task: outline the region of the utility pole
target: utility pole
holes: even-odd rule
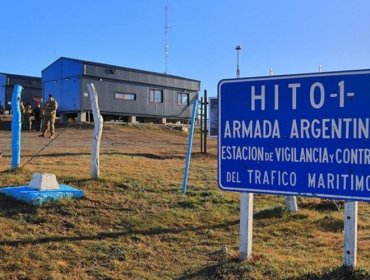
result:
[[[206,155],[207,153],[207,146],[208,128],[208,121],[207,117],[208,113],[207,107],[208,109],[208,99],[207,90],[204,90],[204,132],[203,134],[204,138],[203,145],[204,143],[204,148],[203,150]]]
[[[237,45],[235,49],[237,52],[237,62],[236,77],[239,78],[240,78],[240,74],[239,61],[239,54],[241,49],[240,45]]]

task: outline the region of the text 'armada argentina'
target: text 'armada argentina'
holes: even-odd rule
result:
[[[370,139],[370,118],[326,118],[324,119],[315,119],[311,120],[305,119],[292,119],[289,131],[289,138],[294,139]],[[277,138],[282,138],[279,120],[251,120],[247,121],[241,120],[227,120],[225,123],[224,134],[224,138],[251,138],[258,139]]]

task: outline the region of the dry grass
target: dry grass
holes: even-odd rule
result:
[[[92,131],[91,127],[73,126],[67,129],[38,156],[16,173],[10,172],[10,131],[0,131],[0,145],[3,156],[0,160],[0,186],[27,184],[34,172],[54,172],[59,181],[84,190],[87,197],[77,201],[66,200],[56,204],[34,207],[0,196],[0,279],[303,279],[369,279],[370,261],[370,205],[365,203],[359,204],[358,261],[359,270],[352,271],[341,268],[343,240],[343,214],[331,202],[303,198],[299,199],[300,212],[293,214],[284,210],[284,197],[259,195],[255,196],[253,259],[249,262],[238,262],[239,222],[239,194],[218,191],[216,179],[216,141],[210,140],[209,155],[200,155],[199,150],[199,135],[196,135],[191,163],[188,191],[186,195],[181,193],[181,188],[187,141],[187,135],[156,126],[131,126],[111,125],[104,128],[101,151],[101,180],[90,180],[90,146]],[[22,163],[24,163],[44,145],[48,143],[48,139],[39,139],[35,133],[23,133]]]

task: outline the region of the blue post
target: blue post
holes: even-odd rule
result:
[[[195,125],[195,121],[197,108],[197,96],[195,96],[193,102],[193,109],[191,121],[191,125],[188,142],[187,152],[185,168],[183,181],[182,192],[185,193],[187,188],[188,173],[190,162],[192,146],[194,129]]]
[[[12,133],[12,161],[11,165],[12,169],[16,169],[20,167],[20,162],[21,140],[21,130],[22,122],[21,118],[22,118],[20,109],[21,93],[23,89],[23,87],[17,84],[16,84],[13,89],[11,105],[12,107],[12,121],[11,125]]]

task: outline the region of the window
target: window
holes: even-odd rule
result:
[[[128,100],[136,100],[136,94],[130,93],[124,93],[116,92],[115,95],[115,99]]]
[[[150,92],[150,102],[159,103],[163,103],[163,90],[151,89]]]
[[[189,94],[187,93],[178,93],[177,96],[177,104],[180,105],[189,105]]]

